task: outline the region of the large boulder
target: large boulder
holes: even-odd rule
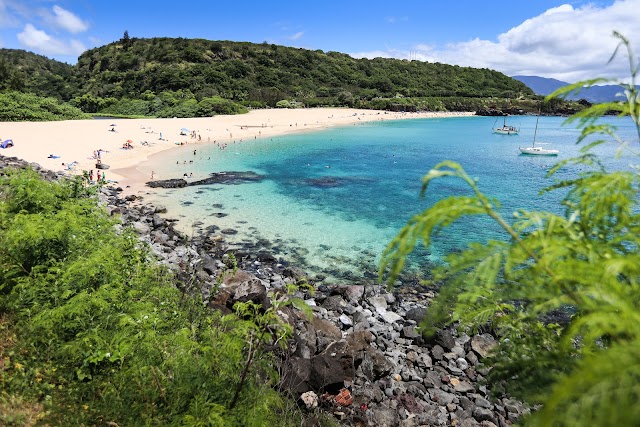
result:
[[[266,309],[270,303],[267,296],[267,290],[265,284],[253,274],[240,270],[226,273],[223,278],[223,283],[227,291],[231,293],[232,297],[228,302],[230,309],[235,302],[247,302],[251,301],[258,304],[262,304]]]
[[[475,352],[481,357],[487,357],[491,352],[497,345],[495,338],[489,334],[482,334],[480,335],[475,335],[471,340],[471,349]]]
[[[352,359],[347,353],[341,352],[334,352],[327,350],[311,359],[311,367],[309,377],[309,385],[315,391],[322,392],[326,391],[336,393],[344,387],[345,379],[354,377],[353,369],[349,366],[352,365]]]
[[[282,386],[287,389],[296,394],[304,393],[311,390],[309,383],[311,368],[311,360],[306,358],[298,357],[291,357],[283,367],[283,371],[280,380]]]
[[[313,326],[315,330],[317,342],[316,340],[317,351],[322,351],[328,347],[332,343],[342,339],[342,333],[340,329],[331,322],[327,320],[315,317],[314,316],[313,322]]]
[[[169,180],[164,180],[150,181],[146,183],[149,187],[154,188],[182,188],[187,186],[187,181],[183,179],[167,179]]]
[[[317,346],[317,338],[315,329],[312,322],[307,322],[303,321],[298,324],[294,338],[296,346],[294,355],[304,358],[309,359],[316,354]]]

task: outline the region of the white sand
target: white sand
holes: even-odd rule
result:
[[[52,122],[0,122],[0,139],[13,139],[14,147],[0,150],[0,154],[10,157],[17,157],[55,171],[65,171],[67,164],[78,162],[69,173],[82,174],[83,170],[96,170],[96,160],[92,157],[98,149],[107,151],[101,153],[101,161],[111,167],[106,172],[106,179],[117,181],[123,188],[130,185],[129,192],[140,189],[142,183],[152,178],[134,167],[152,155],[161,151],[177,147],[176,142],[181,142],[197,148],[197,144],[232,142],[303,131],[371,121],[472,115],[472,113],[395,113],[370,110],[335,108],[319,108],[314,109],[276,109],[254,110],[247,114],[239,115],[217,116],[209,118],[142,119],[79,120]],[[133,148],[126,150],[121,147],[128,140],[132,141]],[[180,135],[182,127],[190,130],[187,135]],[[191,138],[190,131],[195,131],[200,138]],[[61,156],[56,159],[48,158],[49,155]],[[115,123],[115,132],[109,131]]]

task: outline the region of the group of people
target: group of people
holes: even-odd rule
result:
[[[87,180],[88,184],[93,184],[97,182],[102,184],[106,183],[106,175],[104,171],[101,172],[100,170],[96,171],[95,180],[94,179],[94,172],[95,171],[91,170],[89,172],[85,171],[83,171],[83,175],[86,180]]]

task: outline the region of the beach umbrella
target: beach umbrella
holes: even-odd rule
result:
[[[186,128],[182,128],[181,131],[186,132],[188,132],[190,130]]]
[[[118,125],[115,124],[110,124],[112,125],[108,125],[113,127]]]
[[[125,142],[132,143],[134,142],[130,139]]]

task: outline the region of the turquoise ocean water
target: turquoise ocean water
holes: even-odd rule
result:
[[[232,229],[238,233],[225,236],[232,247],[266,250],[287,261],[332,278],[374,277],[381,252],[411,216],[425,209],[438,198],[471,193],[461,181],[450,179],[440,181],[431,187],[425,198],[420,198],[421,177],[440,161],[447,159],[459,162],[478,183],[484,193],[501,201],[501,212],[509,218],[516,209],[555,209],[563,193],[557,191],[540,197],[539,191],[553,182],[544,177],[557,161],[577,155],[580,147],[575,144],[580,131],[572,126],[563,126],[564,118],[540,117],[536,141],[561,150],[559,157],[535,157],[519,155],[518,146],[529,146],[533,139],[536,117],[510,117],[509,124],[522,127],[519,135],[496,135],[491,132],[495,117],[471,117],[403,120],[366,123],[319,131],[233,143],[223,150],[216,145],[189,145],[159,154],[141,166],[145,170],[154,170],[162,179],[182,177],[184,173],[193,173],[193,179],[206,177],[211,172],[234,171],[253,171],[266,177],[261,182],[232,185],[197,186],[156,192],[145,197],[146,201],[166,206],[170,217],[180,219],[180,228],[191,236],[214,225],[223,230]],[[479,217],[460,222],[438,235],[433,246],[422,250],[412,263],[413,267],[428,268],[429,263],[439,263],[448,252],[460,249],[470,242],[502,237],[500,230],[489,220]],[[617,145],[610,144],[596,149],[603,160],[615,169],[628,168],[633,158],[614,159]],[[623,139],[632,141],[635,132],[631,122],[611,118]],[[580,169],[573,165],[555,175],[558,180],[574,176]]]

